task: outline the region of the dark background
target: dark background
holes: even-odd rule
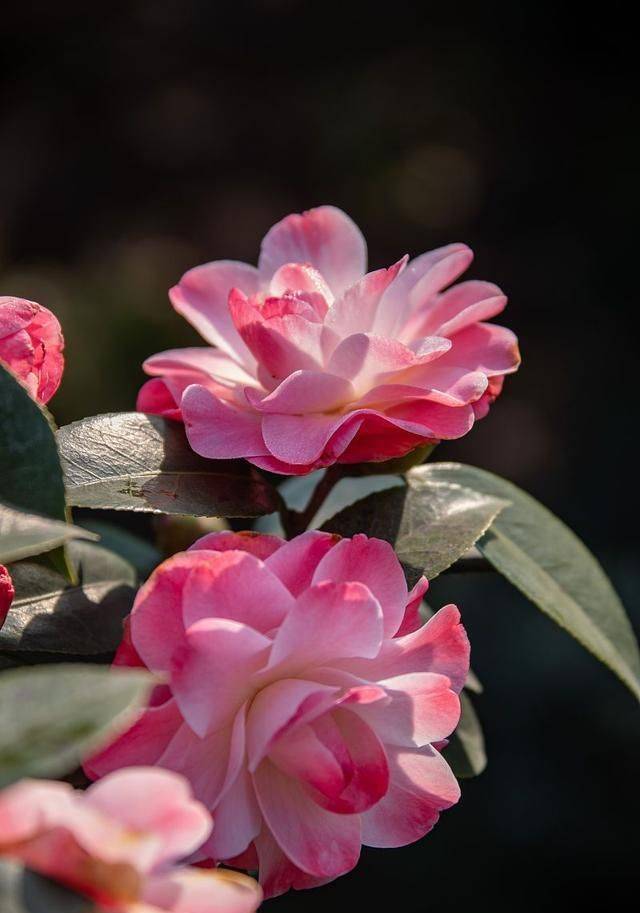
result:
[[[2,293],[37,299],[59,314],[67,340],[68,368],[52,410],[61,424],[88,414],[132,408],[142,377],[139,365],[148,353],[197,341],[194,333],[170,308],[165,292],[189,266],[214,258],[256,259],[260,237],[282,215],[328,201],[346,209],[363,228],[375,268],[457,239],[468,242],[477,253],[470,275],[499,282],[511,297],[504,320],[521,338],[524,364],[489,417],[463,441],[442,447],[440,458],[471,462],[505,475],[539,497],[575,529],[608,567],[638,628],[637,504],[632,501],[637,453],[631,434],[637,406],[632,371],[638,342],[630,327],[637,305],[637,137],[634,130],[635,35],[619,4],[579,14],[530,2],[501,7],[395,3],[384,9],[361,3],[233,2],[130,0],[126,3],[17,3],[3,8],[0,105],[0,281]],[[633,699],[611,675],[505,584],[486,575],[473,581],[450,577],[435,584],[431,604],[458,599],[474,644],[474,665],[487,690],[476,702],[486,730],[491,764],[481,778],[464,784],[463,800],[422,843],[401,850],[364,852],[360,869],[330,886],[270,903],[271,910],[387,909],[390,901],[405,911],[530,910],[625,897],[637,858],[639,716]]]

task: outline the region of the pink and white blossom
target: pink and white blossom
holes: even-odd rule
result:
[[[261,901],[261,892],[255,881],[237,873],[174,866],[176,862],[193,853],[210,836],[212,825],[210,816],[202,804],[194,800],[186,779],[168,771],[149,767],[118,771],[81,793],[61,781],[24,780],[0,792],[0,855],[17,860],[29,868],[62,883],[96,902],[101,910],[117,913],[253,913]]]
[[[331,464],[382,461],[404,455],[421,445],[464,436],[500,393],[505,375],[516,371],[520,360],[516,337],[509,329],[486,322],[504,310],[507,298],[493,283],[474,280],[452,285],[470,265],[473,254],[465,244],[453,244],[367,274],[367,246],[358,228],[345,213],[329,205],[288,216],[269,230],[262,243],[258,268],[236,261],[217,261],[191,269],[169,293],[175,309],[199,331],[208,346],[169,350],[149,358],[143,367],[152,377],[139,392],[138,409],[183,421],[193,450],[210,459],[245,458],[261,468],[284,474],[303,474]]]
[[[145,666],[166,679],[132,728],[84,765],[89,776],[97,778],[128,764],[156,764],[188,776],[197,797],[212,811],[216,827],[196,858],[258,869],[266,897],[331,881],[356,866],[362,845],[397,848],[423,837],[460,795],[458,783],[438,748],[457,726],[460,710],[458,694],[469,670],[469,645],[455,605],[445,606],[423,626],[417,609],[428,584],[423,577],[409,593],[402,569],[389,543],[359,535],[348,540],[311,530],[288,542],[271,535],[212,533],[160,565],[138,593],[116,664]]]
[[[64,341],[59,322],[52,312],[37,303],[23,299],[3,296],[0,300],[0,358],[25,385],[33,397],[43,404],[48,402],[58,389],[64,369],[64,359],[63,355]]]

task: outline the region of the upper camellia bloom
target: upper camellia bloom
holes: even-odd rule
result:
[[[459,693],[469,669],[469,645],[455,605],[446,606],[422,627],[418,609],[427,584],[423,578],[409,594],[401,567],[389,543],[361,535],[346,539],[311,530],[287,543],[275,536],[213,532],[159,566],[138,593],[117,664],[146,666],[166,679],[133,727],[84,766],[94,779],[130,763],[155,764],[181,772],[190,779],[197,797],[212,811],[216,827],[197,858],[258,869],[266,896],[328,882],[356,866],[362,844],[391,848],[417,841],[435,825],[441,811],[459,800],[458,782],[437,749],[459,722]]]
[[[503,311],[507,299],[496,285],[472,280],[447,288],[467,269],[474,255],[465,244],[454,244],[367,274],[366,244],[356,225],[341,210],[326,206],[288,217],[274,226],[263,239],[258,268],[240,262],[218,261],[189,270],[169,294],[176,310],[190,321],[213,348],[185,348],[161,353],[145,361],[144,370],[155,377],[139,391],[139,410],[184,420],[192,448],[206,458],[245,458],[261,468],[284,474],[303,474],[334,463],[381,461],[402,456],[423,444],[461,437],[471,429],[475,418],[483,417],[502,387],[504,375],[515,371],[519,363],[517,340],[510,330],[484,322]]]
[[[60,882],[97,902],[99,909],[116,913],[253,913],[261,901],[261,890],[255,881],[237,873],[189,868],[172,868],[172,864],[195,851],[211,833],[212,821],[204,806],[193,800],[186,780],[166,770],[139,768],[120,771],[91,786],[86,792],[75,791],[69,784],[51,781],[24,780],[0,793],[0,855],[18,860],[31,869]]]
[[[54,314],[37,303],[14,297],[0,297],[0,358],[27,387],[32,396],[43,404],[48,402],[58,389],[64,369],[64,359],[63,355],[64,341],[60,325]]]

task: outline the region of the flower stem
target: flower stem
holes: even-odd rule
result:
[[[316,486],[306,506],[303,511],[297,511],[286,509],[281,513],[281,520],[288,538],[292,538],[306,530],[331,491],[344,474],[343,468],[338,464],[333,464],[325,473]]]

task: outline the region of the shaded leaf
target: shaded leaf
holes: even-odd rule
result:
[[[88,418],[64,427],[58,433],[58,443],[62,457],[68,501],[73,506],[204,516],[251,517],[271,513],[278,509],[278,496],[275,488],[252,467],[242,461],[214,461],[199,457],[190,447],[181,424],[138,413],[115,413]]]
[[[57,777],[72,771],[84,756],[127,727],[145,701],[155,680],[147,671],[77,665],[32,667],[3,672],[0,676],[0,787],[24,777]]]
[[[71,891],[65,887],[32,871],[23,868],[18,862],[0,861],[0,910],[4,913],[97,913],[97,909],[91,901]]]
[[[461,717],[457,728],[450,738],[449,743],[443,751],[443,755],[458,778],[469,778],[479,775],[485,769],[487,762],[483,732],[480,723],[470,699],[463,690],[460,696],[461,704]]]
[[[22,512],[0,502],[0,563],[7,563],[47,552],[73,538],[97,539],[91,532],[72,525],[38,515]]]
[[[640,655],[637,642],[621,601],[597,560],[569,528],[537,501],[511,483],[483,470],[457,463],[435,463],[419,469],[434,479],[465,485],[485,494],[507,499],[510,504],[495,521],[490,531],[476,545],[493,566],[540,608],[598,658],[612,669],[636,696],[640,699]]]
[[[38,404],[8,370],[0,364],[0,500],[10,503],[15,507],[65,521],[65,495],[61,468],[51,419],[45,409]]]
[[[23,561],[11,566],[11,572],[16,594],[5,622],[0,632],[0,652],[55,653],[89,657],[94,655],[105,656],[115,650],[122,638],[122,622],[130,610],[135,595],[136,573],[124,559],[96,545],[74,541],[69,547],[71,558],[77,570],[80,583],[72,586],[58,573],[34,561]]]
[[[100,545],[123,558],[133,566],[141,579],[145,579],[162,560],[160,551],[144,539],[115,524],[100,520],[95,520],[91,518],[80,521],[82,527],[100,536]]]
[[[423,573],[431,580],[450,566],[473,545],[488,528],[507,503],[502,499],[476,492],[459,484],[436,480],[422,476],[429,464],[412,469],[406,476],[406,485],[371,494],[348,507],[324,523],[323,529],[349,537],[358,532],[384,539],[392,544],[404,568],[411,586]]]

